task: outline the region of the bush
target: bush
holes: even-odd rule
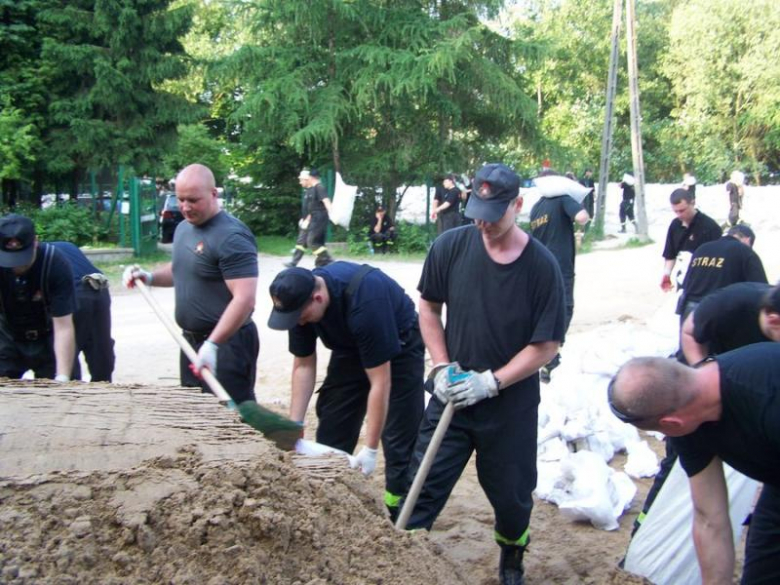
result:
[[[103,222],[95,220],[90,209],[67,203],[44,209],[38,209],[33,207],[20,205],[15,209],[15,213],[29,217],[35,225],[37,237],[42,241],[67,241],[79,246],[93,244],[101,240],[107,240],[108,235]]]

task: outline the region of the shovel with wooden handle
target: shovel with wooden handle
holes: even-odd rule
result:
[[[303,430],[302,425],[261,406],[257,402],[249,400],[243,402],[237,406],[239,414],[244,422],[262,433],[280,449],[290,451],[295,450],[297,441],[302,438]],[[153,297],[145,283],[137,278],[134,283],[157,316],[169,332],[190,361],[196,363],[197,353]],[[227,403],[232,399],[210,370],[203,368],[200,373],[206,383],[220,401]]]

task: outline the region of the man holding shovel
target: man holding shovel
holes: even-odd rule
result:
[[[148,286],[175,287],[176,308],[175,313],[176,322],[183,330],[184,338],[197,350],[197,358],[192,365],[192,372],[197,376],[205,367],[220,381],[236,404],[254,400],[254,390],[259,343],[257,328],[251,318],[255,303],[258,272],[257,248],[254,236],[243,223],[220,209],[214,177],[210,169],[200,164],[193,164],[182,170],[175,180],[176,195],[185,220],[177,227],[173,247],[172,262],[148,272],[136,265],[126,268],[123,277],[124,285],[132,289],[138,279]],[[183,385],[194,385],[187,358],[181,354],[180,373]],[[210,390],[201,383],[204,392]]]
[[[367,476],[375,469],[378,445],[381,437],[385,462],[385,502],[394,520],[401,499],[408,489],[408,469],[423,409],[424,348],[413,303],[400,285],[376,268],[345,262],[335,262],[311,271],[295,267],[282,271],[271,284],[270,291],[274,306],[268,324],[272,329],[289,331],[289,349],[293,356],[291,419],[302,422],[315,387],[317,337],[332,351],[325,380],[319,390],[316,409],[319,422],[316,434],[316,442],[352,453],[357,444],[364,418],[366,418],[366,435],[363,447],[354,459],[354,464]]]
[[[452,401],[455,411],[406,527],[431,529],[473,452],[477,452],[477,474],[495,513],[495,538],[501,549],[499,572],[502,585],[523,583],[523,556],[529,540],[529,524],[536,481],[537,418],[540,396],[539,369],[555,356],[564,337],[565,315],[565,293],[560,268],[551,253],[539,242],[518,227],[515,220],[522,207],[518,175],[503,164],[487,164],[477,174],[465,213],[476,224],[443,233],[430,248],[419,285],[421,331],[433,363],[443,367],[434,368],[434,392],[423,418],[413,463],[420,464],[447,403]],[[442,317],[444,304],[448,307],[446,329]]]

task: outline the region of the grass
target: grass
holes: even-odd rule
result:
[[[295,247],[295,239],[291,237],[270,235],[268,236],[261,236],[256,238],[259,253],[281,256],[286,256],[291,254],[291,250]]]

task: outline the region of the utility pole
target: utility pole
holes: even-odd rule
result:
[[[644,170],[641,131],[641,118],[639,96],[638,71],[636,48],[636,23],[635,0],[626,0],[626,32],[629,85],[632,157],[635,180],[637,234],[639,238],[646,241],[648,237],[648,227],[644,191]]]
[[[598,189],[597,193],[598,201],[594,223],[597,233],[603,232],[610,157],[612,146],[612,141],[614,118],[614,104],[617,82],[617,73],[619,54],[619,42],[622,19],[622,0],[614,0],[611,40],[611,49],[607,85],[605,113],[599,169]]]

